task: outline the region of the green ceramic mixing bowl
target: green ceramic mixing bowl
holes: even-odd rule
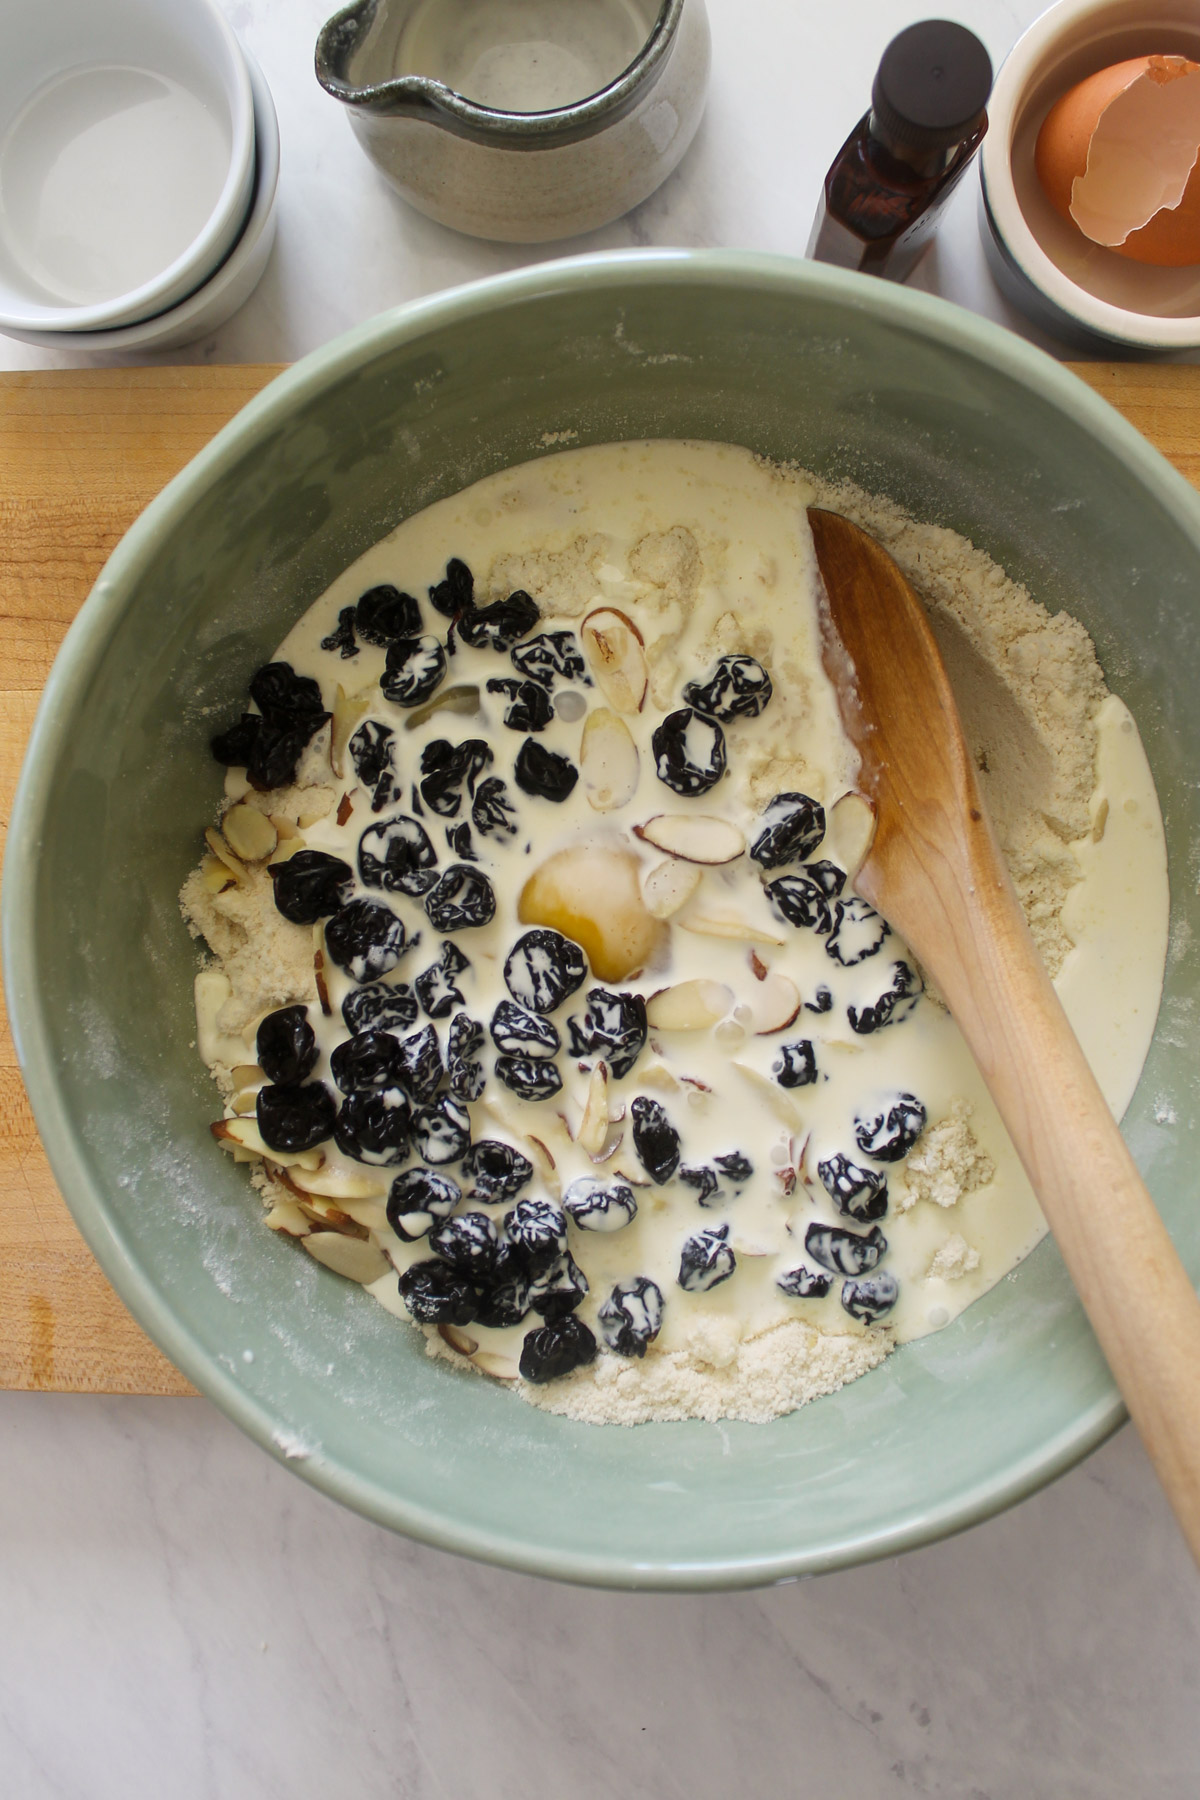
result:
[[[736,254],[633,253],[547,265],[417,303],[351,332],[274,382],[155,500],[114,553],[56,661],[36,723],[11,825],[5,871],[5,955],[13,1024],[33,1107],[57,1180],[101,1265],[137,1319],[185,1374],[253,1437],[319,1487],[373,1518],[430,1543],[525,1570],[612,1586],[700,1589],[772,1581],[892,1553],[959,1529],[1022,1497],[1093,1449],[1122,1418],[1118,1397],[1051,1242],[946,1330],[906,1347],[853,1386],[772,1423],[589,1428],[527,1407],[509,1390],[428,1360],[420,1337],[260,1225],[258,1200],[208,1135],[215,1095],[192,1046],[191,982],[197,960],[175,900],[221,788],[207,738],[238,707],[250,674],[336,574],[413,510],[557,443],[668,436],[720,439],[856,480],[980,544],[1052,610],[1065,606],[1090,629],[1110,680],[1138,718],[1159,786],[1171,849],[1174,943],[1158,1032],[1124,1131],[1190,1269],[1200,1271],[1191,1095],[1200,1061],[1195,844],[1199,842],[1200,501],[1144,441],[1073,376],[1004,331],[924,295],[806,263]]]

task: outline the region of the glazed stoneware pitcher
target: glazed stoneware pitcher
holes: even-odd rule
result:
[[[711,39],[703,0],[352,0],[323,27],[316,46],[316,74],[325,90],[348,107],[351,124],[367,153],[406,200],[433,219],[474,236],[517,242],[543,242],[593,230],[626,212],[653,192],[674,169],[692,141],[704,107]]]

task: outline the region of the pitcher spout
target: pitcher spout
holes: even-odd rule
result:
[[[318,81],[327,93],[347,106],[378,117],[419,118],[435,114],[434,91],[439,85],[417,75],[395,75],[373,80],[371,70],[363,66],[370,58],[372,41],[389,22],[389,0],[353,0],[325,23],[316,41],[315,70]]]

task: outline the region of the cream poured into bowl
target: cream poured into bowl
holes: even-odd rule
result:
[[[633,0],[574,0],[566,7],[549,0],[499,0],[482,8],[475,0],[422,0],[406,21],[396,44],[394,74],[425,76],[441,82],[478,104],[504,111],[531,113],[566,107],[603,89],[634,61],[649,35],[642,8]]]
[[[752,842],[774,795],[801,791],[825,808],[826,838],[800,861],[764,871],[745,855],[702,869],[694,891],[667,920],[645,967],[605,985],[648,998],[703,981],[728,997],[706,1024],[651,1026],[645,1051],[607,1094],[615,1150],[597,1167],[578,1141],[589,1085],[588,1060],[561,1055],[562,1094],[531,1103],[492,1078],[471,1110],[472,1135],[548,1152],[529,1191],[556,1201],[576,1178],[620,1172],[636,1184],[637,1217],[620,1231],[571,1230],[571,1251],[589,1281],[578,1315],[591,1329],[613,1284],[649,1277],[664,1297],[661,1329],[642,1360],[609,1356],[526,1396],[582,1417],[768,1416],[865,1371],[893,1345],[942,1326],[1019,1262],[1046,1227],[958,1029],[931,996],[908,997],[882,1025],[860,1028],[909,954],[893,936],[845,963],[830,954],[831,935],[783,919],[762,883],[826,862],[852,866],[837,802],[853,787],[854,763],[818,653],[812,548],[804,514],[813,486],[727,445],[664,443],[601,446],[506,470],[414,516],[341,575],[279,647],[278,657],[319,680],[327,707],[342,690],[369,696],[369,716],[390,725],[409,772],[437,738],[485,737],[518,810],[520,832],[507,844],[473,840],[496,893],[495,921],[454,935],[470,966],[462,978],[465,1009],[485,1025],[508,993],[502,967],[524,924],[518,909],[528,875],[573,849],[632,858],[644,885],[664,859],[632,831],[662,813],[711,816]],[[537,631],[578,631],[594,608],[625,609],[643,634],[650,681],[643,709],[624,717],[637,751],[637,781],[620,807],[597,810],[582,779],[561,803],[523,796],[512,777],[522,735],[503,726],[504,701],[486,694],[487,679],[514,675],[509,657],[459,644],[447,682],[480,688],[472,717],[438,713],[420,724],[377,692],[386,651],[359,640],[352,657],[321,647],[344,609],[382,582],[424,598],[454,556],[471,566],[481,602],[526,588],[543,613]],[[1145,757],[1127,708],[1104,692],[1092,664],[1086,706],[1097,749],[1076,839],[1048,830],[1037,854],[1060,878],[1058,988],[1115,1113],[1129,1103],[1153,1030],[1165,956],[1166,876],[1161,821]],[[728,775],[701,797],[679,797],[657,777],[653,732],[720,655],[753,655],[770,673],[775,691],[763,714],[727,723]],[[889,1182],[887,1209],[875,1216],[899,1295],[876,1321],[849,1313],[840,1276],[809,1297],[780,1287],[780,1277],[811,1263],[809,1228],[867,1229],[837,1206],[820,1167],[846,1153]],[[1020,664],[1063,650],[1028,597],[1007,666],[964,686],[969,735],[983,761],[1019,768],[1049,753],[1023,715]],[[309,995],[257,977],[243,962],[244,987],[213,970],[198,985],[201,1052],[231,1089],[229,1070],[254,1062],[255,1027],[266,1010]],[[428,1241],[402,1242],[387,1223],[388,1171],[367,1171],[374,1193],[356,1193],[364,1169],[326,1144],[317,1181],[388,1259],[369,1290],[404,1317],[396,1274],[430,1257]],[[683,1180],[649,1181],[631,1144],[628,1121],[633,1098],[651,1096],[666,1109],[693,1167],[741,1151],[754,1176],[701,1199]],[[353,767],[336,779],[317,752],[305,776],[324,810],[302,826],[305,844],[347,859],[376,818]],[[925,1125],[906,1158],[882,1161],[855,1147],[858,1123],[898,1094],[918,1097]],[[579,682],[556,684],[554,715],[537,740],[580,767],[587,720],[604,696]],[[734,1256],[734,1271],[702,1293],[680,1290],[683,1242],[714,1227]],[[484,1367],[513,1376],[527,1323],[465,1329]],[[330,1016],[315,1019],[323,1058],[346,1036],[339,1008],[352,982],[328,968]],[[783,1048],[807,1043],[814,1071],[793,1082]],[[391,979],[406,982],[432,958],[436,937],[427,939]],[[269,810],[233,770],[227,798]],[[790,981],[800,1004],[787,1021],[770,1004]],[[308,935],[297,941],[297,980],[311,982]],[[583,993],[553,1012],[563,1040]],[[420,927],[420,902],[398,902],[408,925]],[[445,626],[423,601],[425,632]],[[997,807],[1029,804],[1001,787]]]

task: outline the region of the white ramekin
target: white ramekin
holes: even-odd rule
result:
[[[127,325],[165,311],[201,286],[227,257],[245,225],[255,184],[255,137],[253,95],[246,60],[228,23],[214,0],[86,0],[55,0],[55,5],[10,8],[0,69],[0,146],[29,101],[53,83],[90,68],[129,69],[169,78],[193,95],[218,122],[228,143],[228,160],[218,172],[222,187],[206,221],[187,248],[165,267],[131,291],[101,302],[73,304],[57,300],[36,281],[0,230],[0,330],[77,331]]]
[[[1021,36],[1000,70],[989,106],[989,129],[981,155],[984,233],[998,278],[1017,303],[1058,333],[1085,333],[1143,350],[1169,351],[1200,346],[1200,265],[1170,269],[1137,263],[1089,241],[1057,214],[1041,190],[1033,163],[1038,128],[1053,102],[1072,85],[1095,71],[1134,56],[1156,52],[1200,57],[1200,7],[1192,0],[1059,0]]]

